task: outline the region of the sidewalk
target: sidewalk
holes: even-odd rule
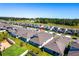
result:
[[[23,56],[28,53],[28,50],[25,51],[25,52],[20,55],[21,56]]]

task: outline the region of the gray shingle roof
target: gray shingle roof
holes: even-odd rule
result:
[[[39,39],[34,38],[29,41],[32,41],[34,42],[37,43],[36,41],[39,41],[38,44],[42,45],[42,44],[52,37],[52,35],[44,32],[39,32],[38,34],[37,32],[38,38]]]
[[[39,33],[38,34],[38,35],[40,42],[41,45],[53,36],[54,35],[48,34],[50,33],[41,32]]]
[[[52,50],[61,54],[63,54],[66,46],[67,46],[68,43],[69,45],[70,39],[71,38],[63,37],[62,39],[62,35],[61,37],[56,38],[58,39],[55,38],[47,44],[44,46]]]
[[[27,38],[29,38],[38,33],[34,30],[27,30]]]

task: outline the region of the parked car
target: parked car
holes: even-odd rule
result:
[[[60,28],[58,31],[58,33],[65,33],[65,29],[64,28]]]
[[[51,30],[57,32],[58,28],[59,27],[55,27]]]
[[[79,36],[79,30],[76,30],[76,36]]]
[[[44,26],[45,31],[46,30],[50,30],[51,26]]]
[[[66,34],[74,35],[75,34],[75,30],[69,29],[66,31]]]
[[[50,30],[54,29],[54,27],[53,25],[50,29]]]

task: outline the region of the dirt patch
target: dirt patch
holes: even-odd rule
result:
[[[10,47],[11,45],[7,40],[3,40],[5,41],[2,41],[0,45],[1,47],[1,51],[2,51]]]

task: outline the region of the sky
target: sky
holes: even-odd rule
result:
[[[70,19],[75,18],[79,18],[79,3],[0,3],[0,16],[7,17],[20,17],[33,18],[41,17],[46,18],[44,17],[49,18],[72,18]]]

